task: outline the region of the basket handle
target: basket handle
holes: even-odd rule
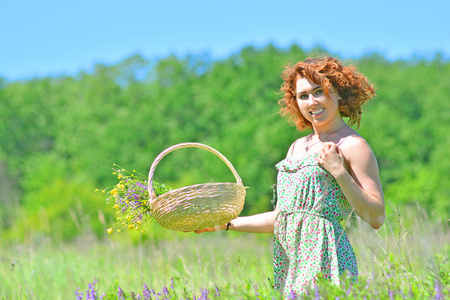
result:
[[[243,184],[241,179],[233,166],[229,160],[223,155],[219,152],[213,148],[204,144],[198,143],[188,142],[190,143],[182,143],[174,145],[166,149],[157,156],[154,161],[149,171],[148,180],[148,189],[150,198],[149,199],[150,203],[153,200],[154,196],[153,182],[153,178],[156,167],[161,160],[165,156],[169,153],[175,150],[179,149],[192,147],[199,148],[207,150],[211,152],[220,158],[228,167],[232,172],[238,184]]]

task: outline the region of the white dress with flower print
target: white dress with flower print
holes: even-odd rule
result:
[[[328,279],[335,284],[339,284],[339,276],[347,271],[356,280],[358,272],[355,254],[346,234],[340,223],[351,211],[351,207],[345,198],[338,184],[332,175],[318,165],[316,152],[300,160],[288,157],[277,164],[278,173],[277,184],[277,194],[279,213],[275,222],[274,239],[274,263],[275,289],[284,291],[284,295],[289,295],[291,291],[297,294],[303,293],[314,284],[318,274]]]

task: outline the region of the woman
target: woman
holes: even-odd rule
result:
[[[282,76],[284,82],[281,89],[285,97],[279,101],[282,114],[288,116],[296,125],[300,131],[311,127],[312,133],[295,141],[288,150],[287,157],[276,165],[278,170],[277,185],[277,205],[274,211],[246,217],[241,217],[221,226],[219,230],[231,230],[247,232],[274,232],[274,259],[275,289],[282,289],[287,296],[291,291],[298,294],[302,293],[315,282],[319,274],[338,285],[340,275],[348,271],[355,280],[358,274],[355,255],[345,232],[339,222],[353,211],[375,229],[380,228],[384,221],[385,211],[384,198],[375,156],[366,141],[344,122],[343,117],[349,118],[348,125],[359,124],[361,116],[361,106],[375,94],[373,86],[368,83],[367,79],[352,66],[345,66],[336,58],[309,58],[285,69]],[[214,227],[196,232],[215,231]]]

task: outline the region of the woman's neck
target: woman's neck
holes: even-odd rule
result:
[[[346,123],[341,119],[337,120],[336,121],[336,122],[331,123],[321,126],[315,125],[317,126],[313,126],[314,134],[320,139],[318,140],[327,139],[329,135],[335,133],[346,126]]]

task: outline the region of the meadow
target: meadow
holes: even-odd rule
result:
[[[152,224],[147,233],[127,232],[99,237],[87,232],[72,242],[59,242],[45,236],[37,236],[28,243],[1,242],[0,292],[2,299],[282,299],[281,295],[272,288],[273,279],[271,234],[246,234],[234,232],[221,232],[201,234],[173,232]],[[353,217],[344,224],[357,255],[360,274],[359,283],[352,284],[344,278],[340,288],[321,280],[303,299],[443,299],[450,296],[450,234],[448,221],[431,221],[426,212],[418,207],[404,211],[399,209],[396,215],[387,219],[385,225],[376,232],[358,218]]]

